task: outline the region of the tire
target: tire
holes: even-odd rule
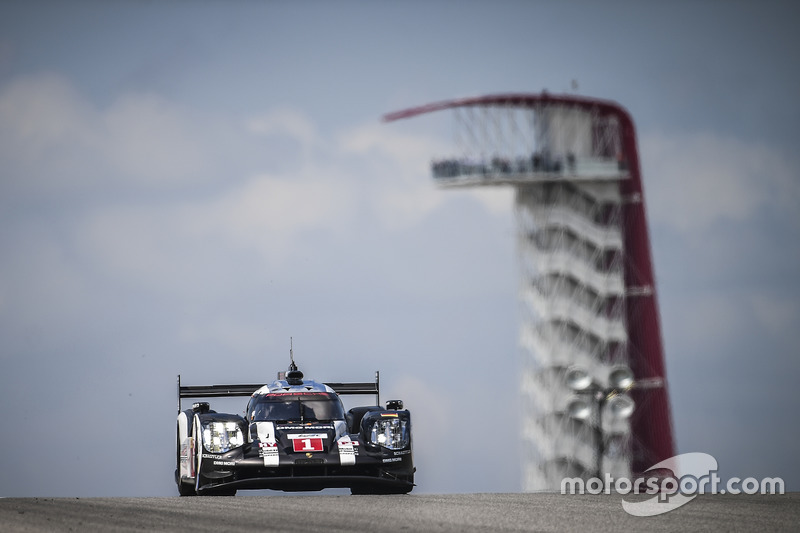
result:
[[[178,485],[179,495],[183,497],[188,496],[196,496],[196,491],[192,485],[181,482]]]
[[[393,495],[408,494],[413,488],[413,486],[403,487],[394,487],[376,486],[374,487],[366,487],[352,488],[350,489],[351,495]]]
[[[413,473],[410,479],[410,485],[390,486],[392,485],[380,485],[356,487],[350,488],[351,495],[393,495],[406,494],[412,491],[414,486],[413,483]]]
[[[215,490],[207,492],[204,491],[202,495],[205,496],[226,496],[231,497],[236,496],[237,490],[235,489],[218,489],[220,490]]]

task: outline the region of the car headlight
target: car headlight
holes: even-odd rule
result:
[[[393,450],[398,450],[407,447],[409,443],[409,434],[407,422],[408,421],[396,418],[391,418],[387,419],[380,419],[373,423],[370,435],[370,443],[377,445]]]
[[[211,421],[203,424],[203,443],[204,447],[208,452],[217,453],[223,453],[240,446],[244,444],[244,435],[239,425],[235,422]]]

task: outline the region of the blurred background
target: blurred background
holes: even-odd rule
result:
[[[800,375],[800,128],[800,37],[796,30],[800,9],[795,2],[580,2],[191,2],[9,1],[0,4],[0,404],[4,411],[0,496],[174,496],[176,374],[187,384],[269,381],[288,366],[289,338],[293,336],[295,358],[306,375],[322,381],[368,381],[380,369],[383,398],[402,398],[413,414],[418,489],[422,493],[520,491],[518,306],[511,190],[438,191],[430,178],[430,160],[447,152],[452,140],[452,118],[444,112],[384,125],[379,119],[387,112],[443,99],[501,92],[563,92],[616,100],[631,112],[638,129],[677,450],[709,453],[719,461],[720,477],[783,477],[787,490],[800,490],[796,388]],[[216,410],[242,411],[244,400],[212,402]]]

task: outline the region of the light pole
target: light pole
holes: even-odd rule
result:
[[[605,453],[605,444],[603,430],[603,415],[605,409],[609,409],[614,417],[618,419],[628,419],[634,411],[635,405],[633,399],[626,393],[636,385],[632,371],[626,366],[619,365],[611,368],[605,383],[599,383],[592,379],[588,372],[580,367],[571,367],[566,371],[565,380],[568,387],[577,395],[568,405],[568,415],[575,419],[585,421],[594,412],[595,423],[594,432],[595,456],[595,468],[596,476],[600,481],[602,489],[604,484],[603,471],[603,457]],[[586,399],[592,400],[593,405],[589,404]]]

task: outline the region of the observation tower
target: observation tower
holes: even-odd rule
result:
[[[675,454],[659,318],[636,137],[632,118],[624,108],[612,101],[543,92],[539,94],[502,94],[444,101],[391,113],[383,117],[388,122],[442,110],[454,112],[456,153],[442,156],[432,162],[433,181],[440,187],[510,186],[514,188],[522,311],[519,339],[523,354],[521,385],[524,491],[558,489],[564,477],[630,477]]]

